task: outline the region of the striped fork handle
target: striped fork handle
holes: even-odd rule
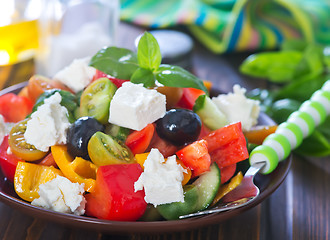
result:
[[[304,102],[297,111],[293,112],[288,118],[287,121],[279,125],[275,133],[271,134],[263,141],[262,145],[260,145],[253,150],[250,155],[250,165],[260,162],[266,162],[266,165],[259,171],[264,174],[269,174],[276,168],[279,162],[287,158],[292,150],[298,147],[302,143],[303,139],[310,135],[319,124],[323,123],[326,118],[330,113],[330,80],[327,80],[321,89],[315,92],[310,99]]]

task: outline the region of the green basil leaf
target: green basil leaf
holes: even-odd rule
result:
[[[330,144],[330,116],[328,116],[322,124],[317,127],[318,130],[326,137]]]
[[[287,120],[287,119],[291,113],[299,109],[301,102],[291,99],[280,99],[282,100],[275,101],[272,106],[271,108],[271,112],[270,116],[278,123],[281,123]]]
[[[323,67],[323,56],[322,49],[319,45],[311,44],[306,47],[303,53],[303,57],[298,65],[297,65],[294,77],[308,78],[308,79],[317,77],[318,76],[323,73],[324,68]]]
[[[136,54],[129,50],[124,48],[110,47],[102,49],[93,56],[89,64],[89,65],[94,67],[99,70],[116,78],[123,79],[130,79],[132,75],[138,67],[138,63],[137,59]]]
[[[295,50],[303,52],[302,51],[308,46],[308,42],[306,40],[300,39],[287,39],[283,41],[280,47],[282,51],[283,50]]]
[[[151,70],[152,71],[156,71],[161,63],[162,58],[160,50],[160,48],[157,41],[151,33],[145,32],[139,41],[137,51],[137,57],[140,67]]]
[[[325,82],[326,81],[330,78],[330,74],[324,74],[314,78],[304,78],[298,79],[291,83],[278,90],[275,94],[275,99],[289,98],[292,99],[303,102],[304,101],[310,98],[313,93],[317,90],[321,88]]]
[[[203,81],[198,78],[194,75],[182,68],[178,66],[174,66],[165,64],[163,64],[157,69],[159,70],[155,73],[156,79],[158,82],[166,86],[172,87],[193,88],[199,89],[202,90],[208,95],[208,91],[206,87],[204,85]]]
[[[309,156],[321,157],[330,155],[330,143],[322,133],[316,129],[309,137],[305,139],[302,143],[295,151],[297,153],[302,155]]]
[[[151,87],[155,86],[155,77],[151,70],[142,68],[138,68],[133,74],[130,80],[131,82],[136,84],[143,83],[144,87]]]
[[[246,59],[243,62],[240,66],[240,71],[244,74],[249,75],[255,77],[265,78],[273,82],[280,83],[284,83],[293,80],[294,75],[296,71],[297,66],[300,62],[302,58],[302,53],[298,51],[282,51],[278,52],[264,52],[251,55]]]
[[[330,73],[330,46],[325,46],[323,50],[323,60],[324,64],[329,71]]]

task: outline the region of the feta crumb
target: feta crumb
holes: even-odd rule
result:
[[[66,85],[67,86],[76,93],[84,89],[91,81],[96,72],[96,70],[94,67],[88,66],[89,60],[91,58],[84,58],[82,59],[75,59],[71,64],[55,74],[54,79],[59,81]]]
[[[184,202],[184,197],[182,185],[183,175],[184,170],[181,165],[177,164],[175,155],[168,157],[166,163],[163,156],[158,149],[151,149],[151,150],[144,164],[144,171],[134,185],[135,192],[144,189],[145,193],[145,201],[152,204],[156,207],[157,205],[169,203],[174,202]]]
[[[68,112],[66,108],[60,104],[62,98],[59,93],[55,93],[55,94],[45,100],[43,105],[39,106],[37,110],[31,115],[31,119],[27,123],[27,128],[24,137],[27,143],[34,145],[38,150],[46,152],[49,150],[49,147],[58,144],[66,144],[67,140],[66,132],[70,125],[67,116]]]
[[[212,100],[221,111],[225,114],[227,118],[229,123],[232,123],[240,121],[242,124],[242,128],[245,132],[251,129],[251,127],[257,124],[257,120],[259,116],[260,110],[259,101],[246,98],[245,94],[246,90],[245,88],[242,88],[238,85],[234,85],[233,89],[233,93],[223,94],[218,95],[217,97],[213,97]]]
[[[31,203],[33,205],[63,213],[72,213],[76,215],[83,215],[85,212],[85,207],[86,201],[83,195],[85,191],[84,190],[84,184],[73,183],[68,179],[61,176],[57,176],[57,177],[48,182],[44,183],[39,186],[39,198],[33,200]]]
[[[0,144],[2,144],[4,137],[9,134],[9,133],[11,129],[15,124],[16,123],[9,123],[4,121],[4,117],[0,114]]]
[[[135,130],[141,130],[149,124],[157,120],[165,115],[166,111],[166,97],[162,94],[153,89],[144,88],[142,84],[134,84],[130,82],[125,82],[116,92],[110,104],[109,122],[117,125]]]

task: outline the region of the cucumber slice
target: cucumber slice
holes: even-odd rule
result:
[[[125,142],[125,141],[127,137],[130,133],[130,129],[113,124],[110,124],[106,125],[105,133],[112,136],[116,139],[120,141]]]
[[[206,126],[212,130],[215,130],[227,125],[227,119],[226,117],[219,109],[210,98],[206,95],[202,95],[197,98],[197,99],[193,108],[193,111],[198,114],[202,121]]]
[[[205,209],[211,204],[217,193],[220,186],[221,180],[220,170],[219,169],[216,163],[213,163],[210,167],[210,171],[202,175],[196,180],[191,184],[196,186],[198,190],[198,195],[199,195],[197,207],[196,211],[204,210]]]
[[[220,171],[216,163],[213,163],[210,168],[210,170],[202,175],[196,180],[192,184],[184,186],[184,202],[176,202],[160,205],[156,207],[159,212],[165,219],[170,220],[178,219],[179,216],[203,210],[207,208],[211,204],[217,193],[220,186]]]

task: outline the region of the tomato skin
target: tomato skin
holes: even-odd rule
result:
[[[177,152],[176,154],[181,161],[182,161],[184,165],[193,170],[193,177],[199,176],[201,174],[209,170],[211,164],[211,160],[207,147],[207,142],[204,140],[200,140],[192,143],[188,145],[182,149]]]
[[[36,164],[38,164],[46,166],[52,166],[56,168],[58,168],[58,167],[53,156],[51,152],[50,153],[46,155],[43,159],[39,160],[41,161]]]
[[[12,93],[8,93],[1,96],[0,97],[0,114],[4,116],[5,121],[10,122],[17,122],[23,120],[26,116],[32,112],[33,104],[27,97],[23,96],[17,96],[16,94]]]
[[[34,104],[38,98],[41,94],[47,90],[54,89],[56,88],[72,92],[69,88],[65,86],[61,83],[57,81],[53,80],[50,79],[40,75],[33,75],[29,80],[27,87],[27,92],[30,99]]]
[[[146,152],[150,152],[152,148],[157,148],[162,155],[166,158],[173,155],[178,151],[178,147],[174,145],[159,137],[156,131],[155,131],[154,135],[150,143],[148,148],[147,148]]]
[[[9,146],[8,141],[8,136],[9,135],[5,136],[1,145],[0,146],[0,166],[5,177],[12,182],[14,182],[14,177],[17,165],[19,161],[24,161],[13,154],[9,154],[8,155],[7,150]]]
[[[210,153],[212,161],[216,161],[219,167],[225,167],[244,160],[248,158],[249,154],[246,145],[246,141],[243,135],[243,138],[238,139],[216,150],[211,153]]]
[[[99,70],[96,70],[96,74],[94,76],[92,81],[96,80],[100,78],[106,77],[107,78],[117,86],[117,88],[121,87],[123,83],[128,81],[130,80],[126,80],[118,79],[116,78],[106,74]]]
[[[134,184],[138,179],[142,172],[142,167],[138,164],[120,164],[118,165],[108,165],[99,167],[97,173],[95,189],[94,191],[86,195],[87,204],[86,205],[86,214],[89,216],[93,216],[102,219],[121,221],[134,221],[140,218],[145,212],[147,205],[144,199],[145,194],[144,191],[134,191]]]
[[[225,145],[241,137],[242,133],[241,123],[237,122],[223,127],[214,131],[211,132],[206,136],[203,139],[207,141],[208,145],[209,152],[212,152],[216,150],[221,146]]]
[[[15,124],[12,128],[9,134],[8,143],[10,147],[12,152],[18,157],[24,159],[22,160],[31,161],[37,161],[45,157],[47,153],[48,152],[43,152],[33,147],[29,144],[27,144],[25,139],[24,136],[26,129],[27,122],[29,119],[27,118]]]
[[[196,100],[199,96],[205,94],[205,92],[199,89],[191,88],[183,88],[183,93],[181,98],[177,104],[178,107],[185,108],[191,110],[192,110]]]
[[[213,131],[209,129],[205,126],[206,125],[202,123],[201,130],[198,140],[200,140],[207,136],[208,135]]]
[[[221,176],[221,184],[223,184],[227,182],[227,181],[231,179],[231,177],[235,174],[236,168],[236,164],[234,164],[224,167],[220,168]]]
[[[249,156],[245,137],[242,131],[241,122],[237,122],[219,129],[215,130],[205,137],[203,139],[207,141],[208,145],[208,149],[212,160],[218,163],[219,168],[226,167],[228,166],[244,160],[248,158]]]
[[[126,146],[131,150],[134,155],[137,154],[142,153],[146,151],[148,147],[155,132],[155,126],[152,124],[148,124],[146,127],[139,131],[135,131],[128,135],[128,136],[125,142]]]

